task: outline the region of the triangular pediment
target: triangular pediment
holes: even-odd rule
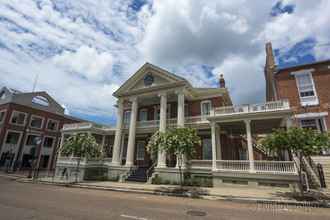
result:
[[[186,82],[184,83],[190,84],[183,78],[178,76],[158,67],[148,63],[146,63],[121,86],[114,94],[116,96],[121,96],[136,91],[140,91],[140,90],[161,87],[165,85],[167,85],[175,83]]]

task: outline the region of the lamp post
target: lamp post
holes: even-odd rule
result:
[[[39,169],[39,163],[41,147],[41,142],[42,138],[40,136],[36,136],[33,140],[34,147],[30,149],[30,154],[32,158],[31,167],[28,177],[29,178],[33,177],[33,180],[37,177],[38,173],[36,171],[40,170]],[[37,149],[38,147],[38,151]],[[33,172],[33,176],[32,175]]]

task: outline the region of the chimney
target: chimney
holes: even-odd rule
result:
[[[225,84],[225,80],[222,73],[221,75],[220,73],[219,84],[220,88],[225,88],[226,87]]]
[[[267,42],[269,43],[266,43],[266,66],[267,68],[271,68],[271,69],[275,68],[275,63],[273,51],[271,42]]]

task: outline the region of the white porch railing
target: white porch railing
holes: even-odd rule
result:
[[[64,124],[62,129],[63,131],[74,130],[89,129],[94,128],[105,129],[109,129],[110,127],[105,126],[92,123],[88,122],[84,122],[80,123],[66,124]]]
[[[292,161],[260,161],[256,160],[255,162],[254,160],[255,171],[258,172],[267,173],[286,174],[297,174],[297,169],[295,163]]]
[[[250,160],[216,160],[216,171],[242,172],[260,173],[279,174],[288,174],[297,175],[297,169],[295,163],[292,161],[262,161],[258,160],[254,161],[254,171],[250,167]],[[212,160],[190,160],[190,167],[193,169],[205,169],[212,170]]]
[[[140,128],[155,128],[159,127],[160,120],[147,120],[145,121],[137,121],[137,127]],[[192,116],[190,117],[185,117],[185,123],[189,124],[200,123],[205,123],[207,122],[206,117],[208,116]],[[167,127],[175,127],[177,124],[177,118],[170,118],[172,119],[167,119]],[[124,126],[126,129],[129,128],[129,123],[125,123]]]
[[[290,109],[289,101],[287,100],[280,100],[278,101],[269,102],[258,104],[241,105],[237,106],[227,106],[223,107],[215,108],[211,114],[212,115],[229,115],[234,114],[251,113],[264,112],[273,111],[286,110]]]
[[[216,163],[217,170],[234,171],[249,171],[250,167],[250,165],[249,161],[243,160],[217,160]]]

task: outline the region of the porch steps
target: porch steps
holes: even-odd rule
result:
[[[126,180],[126,181],[139,182],[147,182],[147,168],[143,167],[140,167],[138,168],[132,172],[130,176],[129,175],[127,179]]]
[[[313,161],[317,164],[318,163],[322,164],[324,173],[325,180],[327,187],[328,190],[330,190],[330,156],[316,156],[312,157]]]

